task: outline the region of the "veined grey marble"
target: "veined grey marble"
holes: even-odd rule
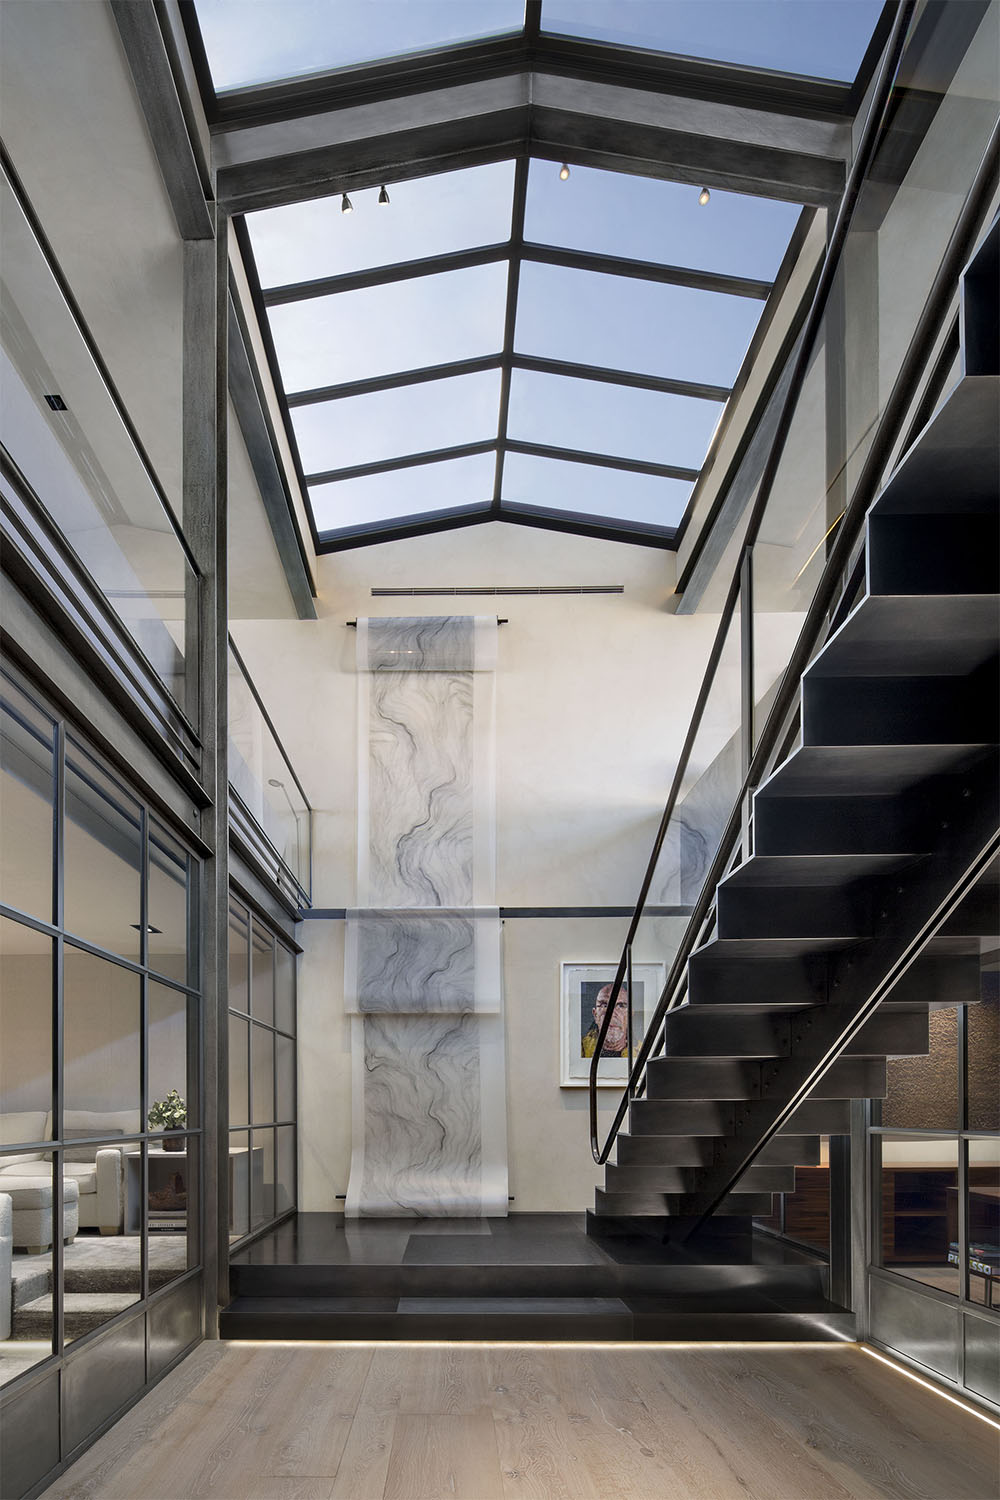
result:
[[[680,901],[691,906],[697,901],[707,872],[718,850],[722,834],[729,820],[742,781],[739,736],[734,736],[725,745],[684,797],[678,808],[680,828]]]
[[[499,913],[495,907],[493,660],[497,624],[466,617],[358,621],[359,747],[358,908],[347,916],[346,1005],[359,1017],[354,1024],[353,1153],[346,1211],[349,1216],[400,1214],[463,1215],[507,1212],[504,1051],[501,1006]]]

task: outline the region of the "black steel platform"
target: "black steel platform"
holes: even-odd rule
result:
[[[602,1341],[757,1339],[765,1340],[853,1338],[853,1315],[826,1298],[826,1268],[822,1261],[763,1235],[754,1235],[752,1263],[709,1263],[665,1258],[668,1252],[653,1240],[625,1236],[599,1241],[588,1236],[585,1214],[513,1214],[505,1219],[345,1219],[341,1214],[298,1214],[231,1257],[231,1304],[222,1312],[221,1335],[231,1339],[519,1340]]]

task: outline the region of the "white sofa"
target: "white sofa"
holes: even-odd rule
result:
[[[12,1221],[12,1201],[8,1194],[0,1192],[0,1341],[10,1339],[12,1324],[12,1250],[13,1244]]]
[[[64,1110],[65,1148],[63,1158],[63,1178],[76,1182],[79,1192],[79,1227],[97,1227],[103,1235],[122,1234],[124,1215],[123,1164],[124,1147],[106,1145],[95,1147],[75,1144],[75,1138],[82,1136],[134,1136],[142,1130],[139,1110],[98,1111]],[[19,1178],[45,1175],[39,1164],[50,1160],[50,1153],[43,1151],[14,1154],[5,1150],[16,1143],[52,1140],[52,1114],[43,1110],[0,1114],[0,1193],[6,1179],[9,1183]]]

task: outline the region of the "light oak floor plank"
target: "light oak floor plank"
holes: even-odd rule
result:
[[[1000,1432],[850,1345],[649,1347],[525,1346],[263,1345],[213,1343],[202,1345],[45,1492],[44,1500],[488,1500],[920,1500],[995,1500],[1000,1492]]]

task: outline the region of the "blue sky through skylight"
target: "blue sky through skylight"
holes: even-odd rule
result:
[[[679,524],[693,486],[688,482],[566,461],[508,452],[504,462],[503,497],[505,501],[599,517],[614,517],[660,527],[673,527]]]
[[[322,531],[395,519],[442,509],[451,509],[490,502],[492,496],[495,466],[495,454],[487,453],[365,477],[312,486],[309,492],[318,531]]]

